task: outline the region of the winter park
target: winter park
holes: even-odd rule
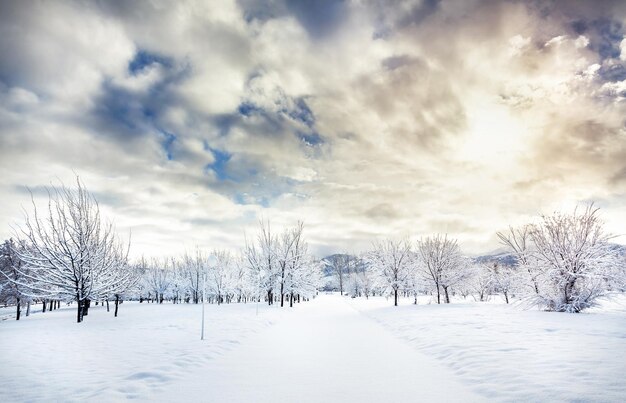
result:
[[[0,354],[0,402],[626,402],[626,1],[411,0],[388,2],[371,0],[77,1],[0,1]]]

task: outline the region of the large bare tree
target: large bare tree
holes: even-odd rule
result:
[[[77,322],[82,322],[86,310],[91,300],[101,299],[114,294],[128,278],[121,267],[127,267],[128,246],[118,242],[113,225],[104,221],[101,217],[98,203],[77,177],[75,189],[63,185],[48,189],[48,203],[45,214],[38,208],[33,198],[33,209],[32,214],[25,213],[25,224],[18,232],[27,246],[19,250],[17,255],[25,264],[28,270],[19,270],[23,280],[15,282],[27,290],[29,295],[46,298],[53,298],[77,302]]]
[[[611,237],[605,232],[596,207],[590,205],[582,210],[578,208],[571,214],[556,213],[542,216],[541,222],[533,226],[530,235],[533,244],[542,282],[546,285],[537,296],[540,302],[550,310],[572,312],[578,312],[593,305],[595,300],[610,288],[607,282],[619,276],[622,272],[616,268],[621,264],[619,255],[609,241]]]

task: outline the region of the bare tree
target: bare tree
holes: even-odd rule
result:
[[[98,204],[77,177],[75,190],[62,186],[48,190],[49,199],[46,218],[41,216],[33,199],[33,215],[25,214],[25,224],[20,231],[28,247],[18,251],[17,255],[29,270],[20,270],[20,274],[27,280],[14,282],[26,288],[31,296],[78,301],[77,322],[81,322],[91,299],[103,299],[110,291],[112,284],[119,279],[116,275],[119,264],[127,259],[129,245],[125,248],[118,242],[112,224],[102,221]]]
[[[437,303],[441,304],[441,291],[443,290],[445,297],[445,302],[450,304],[449,288],[460,281],[468,271],[461,271],[465,268],[457,241],[449,238],[445,235],[437,235],[423,239],[418,242],[418,250],[422,262],[422,266],[427,279],[432,280],[435,289],[437,293]]]
[[[501,264],[496,261],[492,262],[489,262],[486,267],[490,274],[490,278],[492,282],[492,287],[494,291],[502,293],[504,297],[507,304],[509,303],[509,294],[513,285],[514,280],[515,276],[511,267]]]
[[[297,226],[290,230],[290,237],[293,239],[287,266],[286,289],[289,300],[290,307],[293,307],[294,300],[300,301],[300,296],[311,297],[315,293],[320,281],[321,267],[321,263],[313,258],[308,252],[308,243],[305,241],[303,232],[304,226],[303,222],[298,222]]]
[[[159,304],[163,303],[166,294],[170,287],[172,276],[172,266],[169,258],[164,258],[160,260],[156,259],[152,259],[152,262],[147,271],[147,280],[150,287],[155,294],[155,299]]]
[[[17,254],[17,250],[25,247],[23,244],[17,243],[12,239],[8,239],[0,247],[0,300],[11,303],[13,301],[16,305],[16,320],[20,320],[22,303],[26,302],[30,305],[30,298],[22,292],[23,286],[19,284],[29,280],[21,274],[27,270],[24,266],[24,263]]]
[[[537,296],[537,301],[552,311],[578,312],[593,305],[596,299],[606,293],[609,287],[607,281],[619,275],[619,255],[609,242],[611,237],[603,231],[603,224],[598,215],[598,208],[591,205],[580,212],[578,208],[571,214],[555,213],[549,216],[543,215],[540,223],[533,226],[529,236],[533,243],[542,281],[545,285]]]
[[[218,305],[224,302],[228,292],[229,284],[229,274],[232,273],[234,267],[232,254],[225,250],[217,250],[213,252],[214,262],[209,268],[207,279],[210,292],[213,294]]]
[[[202,289],[202,279],[208,269],[208,262],[207,257],[203,255],[199,248],[196,248],[195,253],[193,256],[186,253],[183,257],[182,262],[184,275],[187,280],[187,288],[190,292],[193,303],[197,304],[199,302]]]
[[[333,273],[336,278],[338,286],[339,286],[340,294],[343,295],[345,282],[348,275],[350,260],[349,262],[350,256],[347,254],[337,254],[329,257],[323,260],[324,265],[330,268],[331,272]]]
[[[293,269],[294,249],[296,241],[299,241],[301,237],[303,229],[303,222],[298,222],[297,226],[291,230],[287,229],[283,233],[276,245],[276,249],[275,253],[278,267],[277,279],[280,290],[281,307],[284,307],[285,284],[289,275],[289,270]]]
[[[278,241],[272,234],[270,223],[261,221],[260,224],[260,231],[255,241],[251,242],[246,238],[244,253],[249,269],[253,272],[257,280],[259,291],[263,290],[267,297],[268,304],[273,305],[275,283],[278,266],[276,255],[276,245]]]
[[[533,260],[533,253],[530,248],[531,244],[530,236],[532,229],[532,225],[528,224],[517,228],[509,227],[509,233],[504,233],[498,232],[497,235],[500,239],[501,243],[509,249],[513,253],[516,258],[518,267],[528,273],[531,285],[533,287],[535,294],[539,294],[539,285],[537,277],[541,274]]]
[[[390,291],[394,296],[394,306],[398,306],[398,301],[399,291],[403,289],[406,285],[407,279],[410,273],[412,256],[410,243],[406,240],[402,241],[396,241],[388,240],[383,242],[375,243],[374,249],[366,255],[366,259],[371,267],[375,269],[384,288]]]

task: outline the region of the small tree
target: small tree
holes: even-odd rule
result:
[[[374,249],[366,255],[366,259],[371,267],[376,270],[382,286],[394,295],[394,306],[398,306],[399,291],[403,290],[406,286],[407,280],[411,271],[412,260],[412,256],[410,243],[406,240],[402,241],[396,241],[388,240],[374,244]]]
[[[30,305],[30,298],[22,290],[27,288],[20,283],[27,283],[28,279],[21,273],[27,272],[23,262],[17,254],[17,250],[25,248],[25,245],[17,243],[12,239],[8,239],[0,247],[0,300],[7,302],[14,302],[16,305],[16,320],[20,320],[22,303],[26,302]]]
[[[441,304],[441,291],[443,291],[445,296],[445,302],[450,304],[449,288],[460,281],[468,275],[467,266],[462,257],[460,251],[457,241],[449,238],[445,235],[437,235],[423,239],[418,242],[418,251],[422,262],[422,266],[425,277],[431,281],[437,293],[437,303]]]
[[[246,242],[244,252],[245,260],[250,271],[252,272],[257,284],[258,294],[263,290],[267,297],[268,305],[273,305],[274,293],[276,284],[277,272],[279,268],[278,261],[276,254],[276,247],[278,240],[272,233],[270,223],[261,221],[260,224],[260,231],[255,241],[250,242],[246,237]]]
[[[322,261],[323,264],[330,269],[331,273],[335,276],[340,293],[340,295],[343,295],[345,286],[349,273],[350,256],[347,254],[336,254],[327,258]]]
[[[509,227],[509,231],[505,233],[499,232],[497,234],[502,244],[508,248],[512,252],[516,259],[518,268],[524,273],[528,273],[528,281],[535,294],[540,294],[538,278],[541,274],[540,266],[535,263],[537,263],[533,252],[531,248],[531,232],[534,226],[527,224],[517,228]]]
[[[509,295],[514,283],[515,276],[511,267],[501,264],[496,261],[492,262],[489,262],[486,267],[490,274],[490,278],[492,282],[492,287],[494,291],[502,293],[504,297],[507,304],[509,303]]]
[[[540,292],[535,299],[537,303],[555,311],[578,312],[593,305],[595,300],[606,293],[608,289],[607,282],[619,275],[619,255],[609,242],[611,237],[604,232],[603,224],[598,215],[598,209],[591,204],[581,212],[577,207],[572,214],[555,213],[549,216],[543,215],[540,223],[533,225],[530,236],[534,246],[537,263],[541,273],[540,277],[545,287],[540,288]]]

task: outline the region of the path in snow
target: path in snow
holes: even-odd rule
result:
[[[167,393],[158,395],[158,400],[175,401],[183,397],[195,396],[197,400],[226,402],[237,401],[271,402],[284,401],[313,402],[346,401],[378,402],[387,401],[479,401],[484,400],[458,381],[457,377],[434,359],[419,352],[350,306],[342,297],[334,295],[321,295],[313,301],[300,305],[287,317],[253,337],[236,349],[216,359],[201,371],[196,371],[170,387]]]

